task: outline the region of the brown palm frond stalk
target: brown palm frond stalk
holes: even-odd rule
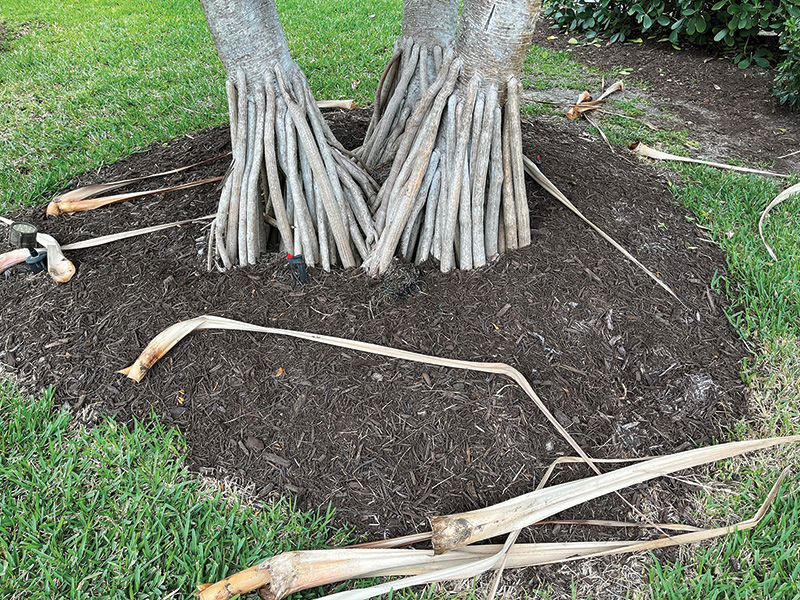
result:
[[[47,216],[53,216],[91,210],[104,206],[159,194],[164,194],[222,180],[224,176],[219,176],[157,189],[105,196],[97,198],[84,199],[78,195],[70,197],[60,196],[51,201],[47,209]]]
[[[760,237],[772,259],[777,261],[777,257],[771,247],[766,241],[763,231],[763,222],[771,210],[784,201],[800,193],[800,184],[797,184],[783,191],[774,199],[770,203],[761,214],[758,225]]]
[[[534,162],[524,156],[523,157],[525,172],[576,215],[599,234],[602,238],[608,242],[646,274],[662,288],[678,301],[685,305],[685,304],[669,286],[648,269],[628,251],[585,216],[539,169]]]
[[[656,150],[648,146],[641,142],[635,142],[629,145],[629,149],[639,156],[660,160],[670,160],[704,165],[727,170],[732,170],[740,172],[757,174],[769,176],[785,178],[790,176],[785,174],[781,174],[769,171],[749,168],[703,160],[680,156]]]
[[[587,91],[582,92],[579,96],[575,104],[571,106],[566,115],[569,119],[573,120],[577,118],[582,114],[589,111],[600,109],[605,103],[607,99],[611,94],[624,89],[624,83],[620,80],[615,83],[604,91],[596,100],[591,100],[591,94]]]
[[[16,249],[0,254],[0,274],[1,274],[10,268],[25,261],[30,254],[28,249],[22,248],[24,249]]]
[[[149,179],[161,177],[178,173],[211,162],[230,156],[230,152],[218,156],[182,167],[158,173],[122,180],[101,184],[93,184],[72,190],[56,197],[52,202],[71,202],[86,199],[101,193],[109,191],[128,185]]]
[[[747,452],[789,442],[800,441],[799,435],[741,442],[735,442],[704,448],[695,449],[653,459],[598,475],[537,490],[491,507],[443,517],[432,517],[433,531],[432,543],[438,554],[525,527],[559,512],[600,496],[673,472],[728,458]]]
[[[318,108],[323,109],[329,109],[340,108],[346,110],[351,110],[355,108],[358,103],[351,99],[344,100],[321,100],[317,101]]]
[[[533,389],[525,377],[515,368],[504,363],[485,363],[444,358],[352,340],[299,331],[265,327],[244,322],[210,315],[202,315],[173,325],[161,332],[151,341],[132,365],[119,371],[133,381],[138,382],[145,376],[152,366],[183,338],[192,332],[207,329],[238,330],[293,337],[344,348],[405,360],[439,366],[497,374],[508,377],[515,381],[530,398],[553,426],[595,472],[600,473],[594,463],[561,424],[555,418]]]
[[[471,577],[498,567],[503,559],[507,568],[515,568],[571,561],[593,557],[647,550],[701,541],[752,528],[759,524],[777,495],[781,484],[788,473],[788,468],[781,475],[754,516],[735,525],[699,531],[647,541],[578,542],[492,545],[472,545],[437,555],[433,550],[349,548],[290,552],[276,556],[216,583],[198,586],[200,600],[227,600],[235,595],[263,588],[263,596],[278,600],[293,592],[335,582],[358,578],[402,576],[407,578],[387,582],[373,587],[342,592],[324,597],[339,600],[363,600],[414,585]],[[757,442],[739,442],[736,454],[751,450]],[[781,443],[790,439],[784,438],[773,443]],[[679,460],[672,467],[681,468]]]

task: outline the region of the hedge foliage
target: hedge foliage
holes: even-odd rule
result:
[[[800,100],[800,42],[798,38],[798,20],[800,16],[800,0],[640,0],[636,1],[594,0],[549,0],[545,11],[558,26],[585,32],[587,38],[607,37],[609,42],[621,41],[644,34],[660,35],[674,44],[680,41],[698,45],[724,45],[736,52],[734,60],[742,69],[754,63],[764,67],[779,63],[779,78],[774,93],[783,102],[797,107]],[[774,32],[780,36],[780,51],[775,52],[764,43],[765,38],[758,34],[763,31]]]
[[[786,24],[781,40],[781,50],[786,52],[786,58],[777,66],[778,74],[775,80],[775,86],[772,93],[779,99],[782,104],[787,104],[794,107],[800,107],[800,17],[792,17]]]

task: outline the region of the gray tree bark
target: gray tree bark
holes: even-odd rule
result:
[[[378,242],[363,266],[373,275],[386,271],[400,244],[404,256],[419,263],[432,256],[439,260],[442,272],[480,267],[499,252],[530,245],[530,223],[524,178],[519,108],[521,69],[532,39],[535,18],[541,7],[541,0],[465,0],[455,41],[444,52],[437,78],[421,93],[407,119],[397,145],[389,176],[378,194],[375,222],[379,232]],[[423,16],[425,1],[414,5],[416,23],[432,22]]]
[[[302,255],[309,267],[319,264],[326,270],[339,261],[343,267],[352,267],[367,255],[376,234],[368,206],[375,197],[377,185],[336,140],[322,117],[302,72],[291,58],[274,0],[201,0],[208,25],[228,77],[227,84],[233,154],[233,162],[224,181],[212,235],[216,254],[225,269],[254,263],[265,248],[270,234],[265,222],[273,224],[278,230],[282,246],[289,254]],[[209,268],[215,257],[209,252]]]
[[[397,152],[401,137],[409,126],[409,120],[423,95],[439,74],[446,50],[454,44],[458,19],[459,0],[405,0],[403,4],[402,35],[396,44],[394,53],[381,78],[377,89],[372,118],[362,147],[358,153],[368,168],[374,169],[392,160]]]

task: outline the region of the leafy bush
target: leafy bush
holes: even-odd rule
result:
[[[624,0],[620,2],[612,0],[549,0],[545,11],[559,27],[585,32],[587,39],[604,36],[612,43],[644,34],[660,35],[674,44],[681,40],[696,45],[723,45],[737,52],[733,61],[743,69],[754,63],[764,68],[778,62],[778,75],[773,93],[781,102],[794,106],[800,106],[800,0]],[[773,52],[759,35],[761,31],[777,33],[780,37],[780,52]]]
[[[775,80],[775,86],[772,93],[779,99],[781,103],[796,107],[800,106],[800,17],[793,17],[788,21],[781,37],[781,50],[786,52],[786,57],[778,67],[778,74]]]
[[[600,35],[608,36],[610,42],[623,41],[633,35],[647,34],[662,35],[674,44],[681,40],[697,45],[722,44],[739,51],[735,60],[743,69],[753,62],[768,67],[775,57],[758,36],[760,30],[782,34],[787,18],[800,16],[800,4],[795,0],[646,0],[617,2],[610,0],[551,0],[545,11],[558,26],[584,31],[589,39]]]

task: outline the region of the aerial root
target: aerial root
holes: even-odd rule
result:
[[[430,86],[409,120],[387,180],[378,195],[375,222],[379,232],[378,243],[363,267],[372,275],[386,272],[397,250],[406,259],[420,263],[432,256],[439,260],[441,271],[479,268],[500,252],[530,245],[530,221],[525,188],[519,115],[520,82],[515,78],[509,80],[505,89],[499,91],[495,83],[486,84],[477,75],[465,85],[455,85],[461,68],[458,59],[446,54],[438,77]]]
[[[309,266],[320,265],[326,270],[338,263],[347,268],[355,266],[367,255],[369,246],[378,236],[369,209],[375,202],[378,186],[347,150],[337,141],[322,117],[302,72],[296,68],[285,70],[277,64],[272,72],[266,73],[260,81],[249,81],[242,70],[227,83],[233,153],[233,161],[224,182],[212,235],[216,254],[225,269],[254,263],[266,248],[271,235],[269,222],[277,229],[282,250],[294,255],[301,255]]]
[[[420,99],[424,96],[430,85],[437,77],[444,66],[446,70],[445,51],[441,46],[424,44],[411,37],[404,37],[397,43],[394,54],[384,70],[378,85],[373,113],[364,142],[358,153],[367,168],[374,169],[393,160],[406,129]]]

